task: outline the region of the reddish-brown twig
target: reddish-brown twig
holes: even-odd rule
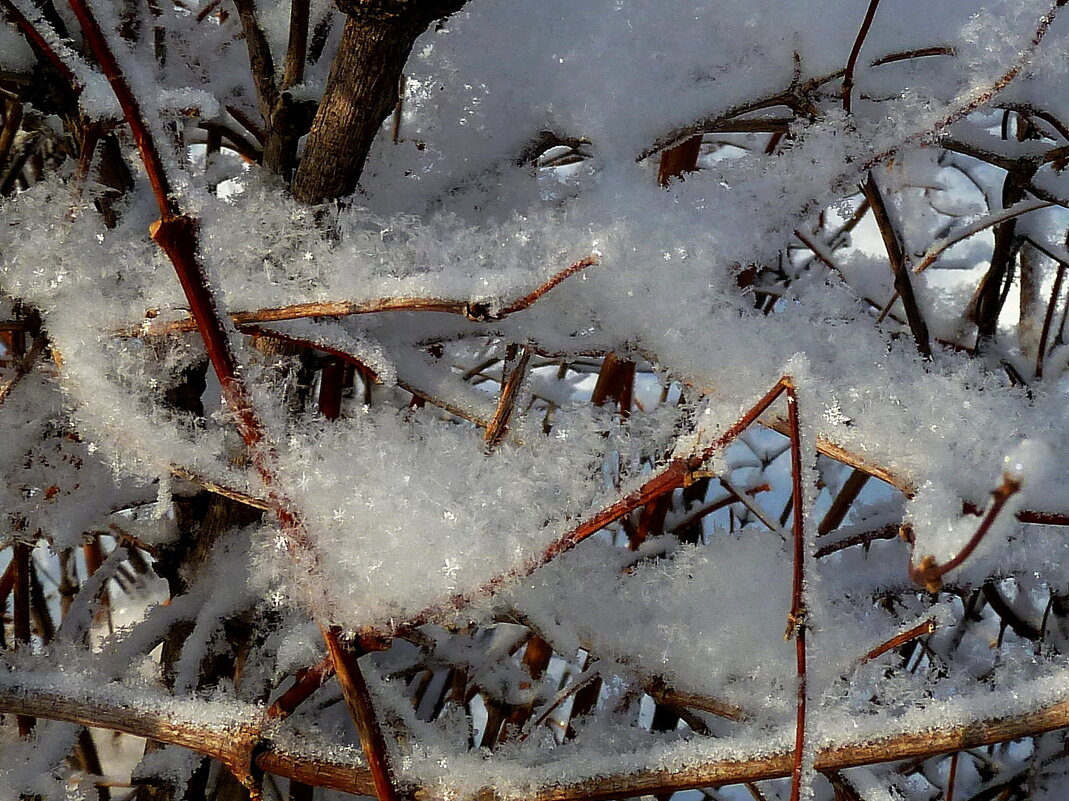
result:
[[[915,295],[904,249],[899,232],[892,220],[874,175],[870,172],[862,185],[862,189],[869,204],[883,239],[894,278],[894,286],[905,310],[908,325],[913,335],[919,352],[926,357],[931,357],[931,348],[929,332]],[[884,308],[889,311],[890,306]]]
[[[927,620],[893,637],[869,651],[858,661],[861,665],[873,660],[887,652],[919,637],[932,634],[936,629],[936,624],[934,620]]]
[[[497,321],[528,308],[567,278],[598,262],[595,257],[588,257],[573,263],[527,294],[496,309],[490,302],[439,298],[387,297],[354,302],[346,301],[315,302],[247,311],[232,312],[229,316],[232,323],[243,330],[251,324],[313,318],[335,317],[399,311],[418,312],[433,312],[462,315],[479,322]],[[198,327],[195,316],[171,322],[123,329],[118,332],[120,336],[142,336],[147,332],[155,334],[196,331]]]
[[[847,512],[858,496],[870,477],[867,473],[854,468],[833,500],[831,505],[818,526],[817,536],[823,536],[839,527],[845,517]]]
[[[951,755],[945,797],[944,801],[953,801],[959,752],[956,751]]]
[[[497,407],[494,415],[484,433],[484,441],[489,449],[497,446],[506,433],[520,389],[525,378],[531,354],[529,349],[523,348],[517,359],[517,346],[510,346],[508,355],[503,363],[503,379]]]
[[[860,534],[854,535],[824,546],[816,550],[813,555],[815,559],[824,558],[832,554],[850,547],[861,545],[867,547],[877,540],[888,540],[900,538],[901,527],[898,523],[894,523],[872,531],[867,531]]]
[[[39,51],[56,70],[63,82],[72,90],[80,92],[82,88],[81,82],[31,21],[25,17],[15,4],[9,0],[0,0],[0,7],[13,23],[22,33],[35,49]]]
[[[740,501],[740,498],[730,491],[728,496],[715,501],[693,513],[674,525],[668,533],[678,534],[687,530],[709,515]],[[746,494],[753,495],[771,490],[771,485],[763,484],[746,490]]]
[[[267,717],[271,719],[281,719],[289,716],[302,703],[313,694],[333,675],[334,665],[329,655],[314,665],[299,670],[295,676],[293,685],[284,692],[279,697],[267,710]]]
[[[6,381],[0,384],[0,405],[4,402],[18,383],[27,376],[45,351],[47,342],[43,335],[39,335],[34,341],[29,352],[24,355],[16,364],[14,374]]]
[[[797,685],[796,729],[790,801],[799,801],[803,778],[805,739],[806,734],[807,670],[806,637],[808,625],[806,619],[807,610],[804,595],[804,569],[805,551],[801,437],[796,389],[792,381],[788,378],[783,380],[787,394],[792,486],[793,579],[792,584],[792,605],[789,614],[786,636],[795,638]]]
[[[469,604],[474,598],[494,595],[512,580],[530,573],[620,519],[625,515],[668,493],[685,486],[692,476],[708,459],[738,437],[740,433],[755,422],[787,389],[790,380],[782,377],[762,398],[733,424],[699,452],[687,458],[679,457],[673,459],[643,484],[584,520],[544,549],[540,555],[514,571],[496,576],[473,592],[456,594],[445,602],[428,607],[412,616],[406,621],[388,630],[369,628],[361,632],[361,637],[372,641],[387,638],[411,630],[432,620],[447,611],[459,609]]]
[[[954,557],[942,564],[938,563],[932,555],[925,555],[917,565],[909,564],[909,575],[912,581],[931,592],[937,592],[941,586],[943,576],[959,566],[971,555],[987,533],[1009,499],[1019,491],[1021,484],[1010,476],[1004,476],[1001,485],[994,490],[992,504],[969,541]]]
[[[679,144],[662,151],[659,166],[657,179],[659,186],[668,187],[673,177],[681,177],[686,173],[696,171],[703,137],[699,134],[691,137]]]
[[[16,541],[13,546],[12,564],[15,566],[12,572],[13,601],[12,608],[13,630],[16,649],[28,649],[31,641],[30,605],[32,557],[32,545],[22,541]],[[35,718],[20,714],[17,718],[18,733],[22,737],[29,737],[35,725]]]
[[[852,96],[852,91],[854,84],[854,74],[861,49],[871,27],[880,0],[870,0],[865,16],[855,38],[846,66],[842,86],[843,108],[847,114],[851,114]]]
[[[1059,259],[1057,270],[1050,297],[1045,313],[1041,334],[1037,349],[1034,374],[1037,379],[1042,378],[1045,357],[1052,323],[1060,295],[1067,264]],[[1067,234],[1066,245],[1069,249],[1069,234]]]
[[[278,521],[292,558],[298,562],[314,562],[316,558],[302,520],[278,487],[273,465],[274,453],[265,430],[239,372],[234,352],[198,255],[197,221],[182,212],[172,195],[166,169],[137,100],[129,86],[104,33],[85,0],[70,0],[70,5],[82,28],[86,45],[109,80],[139,150],[161,215],[151,229],[152,239],[165,251],[174,267],[227,403],[256,469],[267,490],[271,510]],[[397,796],[386,761],[386,750],[355,654],[344,645],[336,628],[321,624],[322,635],[335,666],[335,672],[351,714],[365,716],[355,722],[372,771],[380,801],[396,801]]]

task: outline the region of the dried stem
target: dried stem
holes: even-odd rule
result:
[[[806,727],[807,687],[807,666],[806,637],[808,628],[804,588],[805,539],[804,528],[804,492],[802,476],[802,448],[797,391],[790,378],[784,380],[788,406],[792,487],[793,578],[792,583],[792,603],[788,618],[787,637],[793,636],[795,640],[797,684],[797,695],[794,751],[791,778],[791,801],[799,801],[803,782]]]
[[[356,726],[370,770],[379,801],[399,801],[388,759],[388,750],[362,673],[358,664],[359,654],[341,641],[338,627],[322,628],[322,636],[327,647],[343,697]]]
[[[45,352],[47,341],[42,334],[35,338],[30,350],[17,362],[13,375],[0,385],[0,405],[2,405],[16,385],[27,375]]]
[[[987,533],[1009,499],[1019,491],[1021,483],[1008,476],[1004,476],[1001,485],[992,493],[993,501],[987,513],[966,545],[954,557],[940,565],[932,555],[925,555],[917,566],[911,562],[909,568],[909,577],[916,583],[931,592],[937,592],[942,585],[942,577],[962,564],[971,555]]]
[[[883,540],[891,540],[900,538],[901,528],[900,524],[894,523],[872,531],[865,532],[847,537],[839,541],[823,546],[815,551],[813,555],[815,559],[824,558],[832,554],[850,547],[861,545],[867,548],[873,542]]]
[[[919,637],[932,634],[936,629],[936,624],[934,620],[927,620],[897,635],[896,635],[880,645],[872,649],[859,660],[859,664],[864,664],[873,660],[886,653]]]
[[[357,302],[341,301],[318,302],[230,313],[230,319],[234,325],[241,327],[251,324],[311,318],[332,317],[399,311],[437,312],[463,315],[475,321],[495,321],[528,308],[567,278],[599,262],[592,256],[577,261],[525,295],[497,308],[490,302],[433,298],[417,298],[389,297]],[[198,327],[195,316],[181,320],[158,324],[150,323],[118,332],[120,336],[141,336],[147,333],[158,334],[195,331]]]
[[[523,348],[517,359],[517,347],[510,346],[510,352],[503,365],[503,380],[496,411],[484,433],[484,440],[489,449],[497,446],[507,431],[519,392],[526,375],[531,353],[529,349]]]
[[[329,655],[315,665],[299,670],[295,676],[293,685],[282,694],[267,710],[267,717],[273,719],[284,719],[313,694],[334,674],[334,663]]]
[[[68,87],[76,92],[81,92],[81,83],[75,75],[52,46],[37,29],[33,22],[26,18],[14,3],[9,0],[0,0],[0,7],[12,22],[22,33],[31,45],[57,72],[61,81]]]
[[[953,801],[959,752],[955,751],[950,758],[949,770],[945,795],[945,801]]]
[[[369,771],[349,761],[295,751],[263,734],[259,725],[238,723],[228,729],[201,726],[166,714],[157,696],[126,704],[107,696],[94,698],[82,693],[70,697],[49,686],[19,684],[11,674],[0,681],[0,709],[7,712],[106,728],[181,746],[229,764],[239,763],[251,743],[258,743],[254,762],[260,770],[326,788],[363,795],[374,792]],[[916,728],[884,737],[840,740],[836,745],[817,751],[815,769],[824,772],[902,760],[928,758],[962,750],[1021,739],[1069,726],[1069,699],[1061,699],[1041,708],[1010,714],[1002,712],[964,724],[933,729],[926,721]],[[680,768],[675,765],[636,772],[612,773],[574,782],[558,782],[534,789],[525,797],[533,801],[596,801],[779,778],[791,775],[794,759],[793,749],[699,763]],[[472,801],[497,801],[498,795],[491,786],[463,797]],[[411,795],[418,801],[429,801],[433,793],[416,787]],[[208,702],[190,699],[183,703],[203,706],[205,714],[210,714]]]
[[[310,4],[309,0],[291,0],[291,7],[290,24],[284,70],[280,86],[281,91],[289,89],[303,81],[307,49]]]
[[[854,468],[843,484],[818,526],[817,535],[824,536],[840,526],[848,511],[870,478],[868,474],[861,470]]]
[[[955,231],[933,243],[925,252],[913,270],[914,275],[920,274],[934,264],[942,254],[951,247],[980,232],[1026,214],[1056,205],[1052,202],[1041,200],[1024,200],[1011,206],[989,214]]]
[[[852,91],[854,84],[854,74],[862,46],[870,30],[880,0],[870,0],[865,16],[855,38],[847,63],[844,74],[842,86],[843,108],[847,114],[852,113]]]
[[[1055,279],[1051,291],[1050,299],[1047,305],[1037,350],[1034,374],[1036,379],[1042,378],[1044,365],[1051,328],[1061,291],[1067,265],[1064,261],[1059,260]],[[1069,236],[1065,242],[1069,247]]]
[[[279,523],[291,556],[298,564],[304,563],[314,573],[315,555],[303,523],[291,503],[278,488],[273,466],[274,452],[239,372],[229,337],[198,256],[197,222],[191,217],[181,213],[177,203],[170,195],[170,186],[162,160],[134,95],[126,81],[104,34],[85,0],[69,0],[82,28],[87,46],[107,76],[127,120],[144,163],[161,215],[152,228],[152,238],[168,255],[176,271],[227,403],[257,471],[267,490],[271,510]],[[366,696],[366,687],[356,659],[339,641],[336,630],[322,624],[323,637],[334,662],[337,677],[350,712],[374,714]],[[373,771],[379,801],[395,801],[396,793],[385,763],[386,752],[381,733],[373,717],[355,720],[369,763],[380,768]]]
[[[903,246],[897,229],[892,220],[874,175],[870,172],[862,187],[882,236],[894,277],[895,288],[905,310],[907,322],[912,333],[919,352],[926,358],[930,358],[931,352],[930,338],[927,326],[916,299]]]

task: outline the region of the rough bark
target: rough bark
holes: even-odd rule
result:
[[[348,16],[338,50],[331,68],[324,94],[310,131],[304,156],[293,181],[293,196],[301,202],[315,204],[352,194],[355,190],[372,143],[382,124],[398,102],[398,88],[403,69],[416,38],[435,20],[459,10],[467,0],[343,0],[338,5]]]

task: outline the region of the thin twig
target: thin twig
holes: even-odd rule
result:
[[[846,66],[842,86],[843,108],[847,114],[852,113],[852,91],[854,84],[854,74],[861,49],[871,27],[880,0],[870,0],[865,16],[855,38]]]
[[[309,0],[291,0],[291,8],[289,34],[283,74],[279,89],[285,91],[300,83],[304,80],[304,72],[307,48],[310,6]]]
[[[438,298],[388,297],[355,302],[345,301],[316,302],[248,311],[233,312],[229,316],[233,324],[240,327],[250,324],[310,318],[339,317],[361,314],[401,311],[436,312],[463,315],[475,321],[495,321],[528,308],[567,278],[598,262],[596,257],[591,256],[575,262],[527,294],[500,307],[495,307],[492,302]],[[198,326],[194,317],[167,323],[153,323],[150,319],[144,325],[119,331],[118,335],[132,337],[153,334],[196,331]]]
[[[69,0],[83,30],[85,43],[107,76],[140,151],[161,216],[152,228],[152,239],[166,252],[176,271],[227,403],[256,469],[267,490],[272,512],[278,520],[292,560],[314,570],[316,557],[304,525],[294,507],[278,487],[274,469],[274,451],[244,383],[221,316],[198,254],[197,221],[182,212],[170,192],[170,185],[163,162],[138,104],[108,43],[86,0]],[[379,801],[396,801],[397,796],[387,763],[385,746],[366,694],[366,687],[355,656],[340,641],[335,629],[321,624],[322,635],[335,664],[335,672],[350,712],[370,716],[355,720],[373,775]],[[251,789],[258,790],[258,782],[246,767],[238,766],[237,777]]]
[[[458,593],[443,603],[428,607],[403,622],[385,630],[369,628],[362,631],[360,636],[373,642],[389,638],[418,627],[436,618],[446,611],[456,610],[468,605],[474,598],[492,596],[514,579],[527,575],[633,511],[668,493],[687,485],[696,470],[758,419],[787,389],[788,383],[786,378],[779,380],[761,399],[733,424],[700,451],[689,457],[676,457],[639,487],[584,520],[543,550],[541,554],[524,565],[506,574],[500,574],[471,593]]]
[[[1020,483],[1009,476],[1004,476],[1001,485],[993,491],[993,501],[987,513],[966,545],[953,557],[945,563],[939,564],[932,555],[925,555],[916,566],[911,560],[909,567],[909,577],[917,584],[924,587],[930,592],[937,592],[942,585],[942,577],[962,564],[971,555],[987,533],[1010,498],[1020,490]]]
[[[1037,350],[1034,374],[1036,379],[1042,378],[1044,364],[1051,327],[1059,299],[1067,265],[1064,261],[1058,259],[1058,266],[1049,301],[1047,305]],[[1065,245],[1069,246],[1069,234]]]
[[[840,526],[848,511],[870,478],[869,474],[855,468],[851,472],[847,479],[843,484],[818,526],[817,536],[824,536]]]
[[[869,203],[883,239],[894,278],[895,287],[904,307],[908,324],[920,353],[928,359],[932,355],[928,328],[920,309],[915,296],[904,250],[897,228],[893,223],[885,202],[874,175],[870,172],[866,180],[862,185],[862,189]]]
[[[936,624],[934,620],[927,620],[893,637],[869,651],[858,661],[861,665],[873,660],[893,649],[905,644],[919,637],[932,634],[936,629]]]
[[[958,243],[982,231],[1028,213],[1053,206],[1052,202],[1041,200],[1024,200],[1011,206],[986,215],[938,240],[927,249],[913,270],[913,275],[918,275],[930,267],[948,249]]]
[[[503,379],[497,407],[494,416],[484,432],[484,440],[488,448],[492,449],[498,445],[506,433],[520,389],[526,376],[531,354],[529,349],[523,348],[517,359],[517,347],[510,346],[510,354],[505,360],[503,366]]]
[[[334,674],[334,663],[329,655],[310,667],[300,669],[295,676],[293,685],[280,695],[267,710],[267,717],[271,719],[283,719],[293,713],[297,707],[318,690]]]
[[[29,374],[46,349],[47,341],[42,334],[35,338],[30,350],[17,362],[13,375],[0,385],[0,405],[4,402],[18,383]]]
[[[899,539],[901,535],[901,525],[894,523],[872,531],[868,531],[847,537],[836,542],[823,546],[815,551],[813,555],[815,559],[820,559],[850,547],[861,545],[867,548],[874,542],[882,540],[888,540]]]
[[[807,688],[807,663],[806,638],[808,627],[804,588],[805,537],[804,532],[804,498],[802,474],[802,447],[797,394],[793,381],[788,378],[784,380],[787,397],[789,420],[793,518],[792,522],[793,544],[793,572],[791,609],[789,613],[786,636],[795,638],[797,693],[794,752],[791,779],[791,801],[799,801],[804,777],[804,761],[806,730]]]
[[[0,0],[0,7],[12,22],[22,33],[32,46],[36,50],[55,68],[61,80],[75,92],[80,92],[82,88],[81,82],[59,54],[37,28],[35,24],[25,17],[16,5],[10,0]]]
[[[959,752],[955,751],[950,758],[949,770],[945,795],[945,801],[953,801]]]
[[[106,694],[96,698],[83,692],[65,696],[58,681],[45,685],[29,676],[27,685],[18,673],[0,677],[0,710],[116,730],[179,746],[220,759],[226,764],[234,761],[238,743],[250,736],[260,738],[254,761],[260,769],[279,776],[358,795],[369,795],[374,791],[368,770],[343,757],[310,756],[306,749],[275,741],[257,725],[250,734],[247,723],[220,730],[175,718],[165,697],[153,692],[137,702],[116,700],[111,685]],[[971,748],[1018,740],[1069,727],[1069,699],[1061,698],[1044,707],[1011,714],[1000,711],[964,724],[933,728],[928,720],[909,730],[882,737],[844,738],[816,753],[815,769],[824,772],[902,760],[927,758]],[[613,799],[764,780],[790,776],[793,763],[792,748],[751,756],[697,762],[682,768],[675,764],[644,771],[628,770],[570,782],[562,781],[534,789],[526,797],[532,801],[581,801],[592,798]],[[492,785],[461,796],[469,801],[496,801],[500,797]],[[210,713],[210,702],[193,698],[182,701],[197,712]],[[417,788],[413,793],[416,801],[429,801],[433,793]]]

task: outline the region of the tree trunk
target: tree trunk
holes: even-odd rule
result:
[[[398,88],[403,69],[416,38],[436,19],[458,11],[467,0],[345,0],[338,5],[348,16],[338,50],[331,68],[324,94],[310,131],[304,155],[293,182],[293,195],[300,202],[315,204],[354,193],[372,143],[382,124],[398,101]]]

